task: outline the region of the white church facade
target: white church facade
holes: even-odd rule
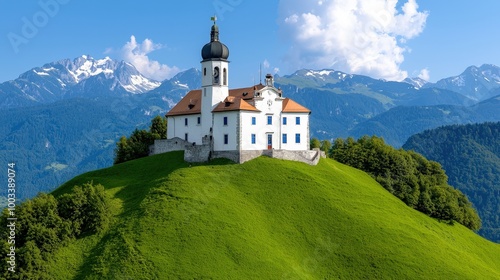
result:
[[[290,99],[283,96],[282,90],[275,87],[272,75],[268,74],[265,80],[265,84],[259,84],[247,88],[229,89],[229,49],[219,41],[219,33],[218,26],[214,23],[211,30],[211,41],[203,47],[201,52],[202,58],[201,65],[202,85],[201,89],[191,91],[165,115],[168,121],[167,140],[157,140],[151,150],[152,154],[176,150],[185,150],[185,161],[198,162],[221,157],[228,158],[236,162],[241,163],[259,156],[264,155],[286,159],[306,161],[313,164],[319,160],[320,151],[309,151],[310,142],[309,123],[310,110]]]

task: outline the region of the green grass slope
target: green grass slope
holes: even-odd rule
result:
[[[500,245],[487,241],[459,224],[451,225],[441,223],[409,208],[386,191],[365,173],[327,159],[322,159],[318,166],[261,157],[241,165],[232,164],[223,160],[207,165],[189,165],[183,162],[181,153],[175,152],[141,159],[79,176],[57,189],[54,194],[59,195],[70,190],[72,186],[90,181],[103,184],[113,198],[113,222],[107,231],[73,241],[55,253],[47,270],[57,279],[397,279],[500,279]]]

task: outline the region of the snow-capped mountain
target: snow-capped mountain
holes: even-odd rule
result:
[[[413,86],[417,89],[419,89],[426,85],[429,82],[425,80],[417,77],[413,77],[415,78],[407,78],[402,81],[405,82]]]
[[[473,66],[468,67],[463,73],[457,76],[447,78],[440,80],[434,84],[426,84],[425,87],[432,87],[450,90],[460,93],[476,101],[482,101],[491,98],[499,93],[495,90],[500,88],[500,67],[490,64],[485,64],[479,67]]]
[[[84,55],[72,60],[66,59],[46,64],[41,67],[37,67],[20,75],[18,79],[0,84],[0,108],[11,107],[17,107],[57,101],[65,98],[78,96],[87,97],[97,97],[101,95],[140,94],[150,91],[160,86],[160,82],[149,79],[142,75],[132,64],[122,61],[117,61],[107,57],[103,59],[95,59],[90,56]]]
[[[185,71],[179,73],[173,77],[169,80],[166,80],[157,88],[148,93],[151,97],[149,98],[160,97],[163,102],[166,102],[167,107],[164,109],[170,109],[182,99],[189,90],[197,89],[201,87],[201,73],[198,69],[192,68]]]

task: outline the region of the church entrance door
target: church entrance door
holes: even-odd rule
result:
[[[267,137],[268,146],[267,144],[268,147],[268,150],[271,150],[272,148],[273,136],[272,134],[268,134]]]

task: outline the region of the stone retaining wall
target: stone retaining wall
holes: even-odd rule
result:
[[[174,151],[184,151],[184,160],[187,162],[206,162],[210,159],[219,158],[226,158],[238,163],[242,163],[251,160],[260,156],[268,156],[273,158],[303,162],[312,165],[317,165],[321,157],[326,157],[325,153],[317,149],[305,151],[273,150],[241,151],[210,151],[212,150],[209,139],[204,139],[203,145],[195,145],[180,138],[167,139],[169,140],[155,140],[154,145],[150,146],[150,155],[159,154]]]

